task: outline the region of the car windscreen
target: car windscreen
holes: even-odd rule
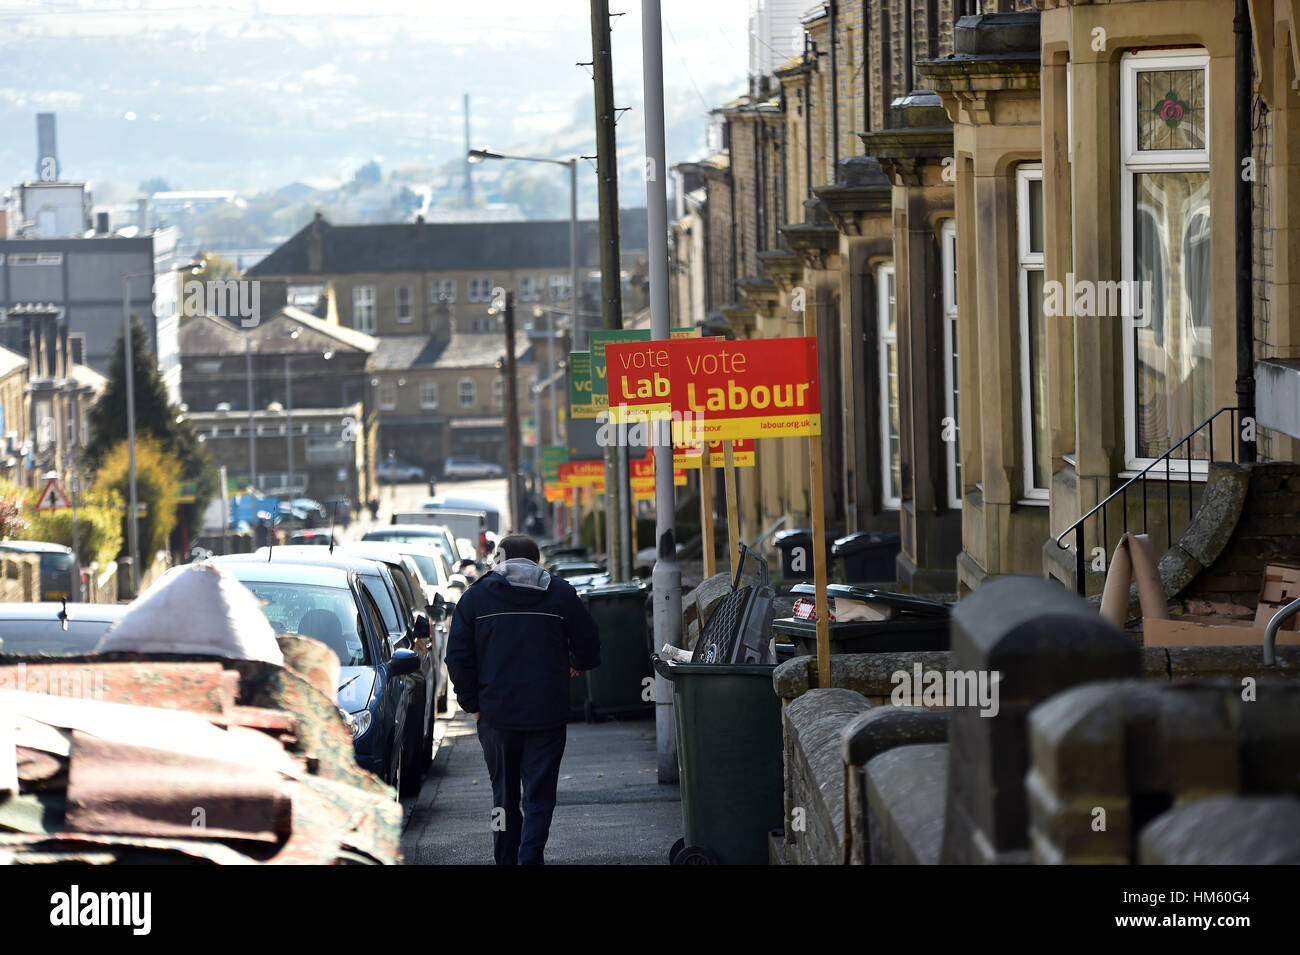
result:
[[[446,585],[446,581],[439,571],[438,562],[429,554],[416,551],[402,551],[414,560],[426,582],[436,587]]]
[[[73,567],[73,556],[69,553],[50,553],[40,554],[40,562],[41,572],[45,574],[60,573],[69,573]]]
[[[70,620],[66,632],[57,618],[45,620],[0,620],[0,653],[13,654],[78,654],[91,652],[109,626],[108,621]]]
[[[257,597],[268,620],[277,633],[309,637],[319,640],[334,650],[343,666],[373,665],[366,643],[358,629],[358,610],[352,593],[347,589],[306,584],[252,581],[244,581],[245,586]]]

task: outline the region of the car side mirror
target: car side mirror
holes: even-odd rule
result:
[[[417,611],[414,615],[414,624],[413,628],[415,640],[428,640],[431,636],[431,626],[429,617],[425,613]]]
[[[446,600],[441,593],[435,593],[431,609],[431,616],[433,620],[440,622],[446,619],[448,615],[448,608]]]
[[[418,670],[420,661],[418,656],[414,651],[407,649],[397,649],[392,655],[389,665],[390,675],[396,677],[404,676],[414,673]]]

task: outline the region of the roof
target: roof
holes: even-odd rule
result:
[[[350,328],[331,323],[295,307],[285,307],[253,328],[244,330],[225,319],[202,313],[186,320],[181,325],[179,334],[181,355],[185,357],[243,354],[246,335],[252,349],[259,354],[318,353],[328,350],[346,349],[369,354],[374,352],[379,342],[377,338]],[[296,338],[290,336],[295,329],[299,332]]]
[[[426,369],[444,368],[449,369],[492,368],[504,352],[503,335],[495,333],[454,333],[450,339],[433,334],[426,336],[389,336],[379,339],[374,352],[373,369],[377,371],[419,368]],[[518,361],[529,351],[531,342],[526,330],[517,329],[515,355]]]
[[[20,369],[26,369],[28,365],[27,359],[21,354],[0,345],[0,378],[3,378]]]
[[[213,561],[241,581],[246,581],[312,585],[343,589],[348,587],[347,567],[322,565],[295,558],[275,561],[273,553],[271,560],[251,554],[241,554],[214,558]]]
[[[89,387],[94,394],[101,394],[107,386],[108,378],[88,365],[77,363],[72,363],[69,370],[69,377],[83,386]]]
[[[59,620],[59,614],[65,610],[64,602],[45,601],[43,602],[0,602],[0,619],[7,620],[37,621],[46,620],[53,622]],[[66,611],[70,620],[80,620],[92,622],[113,622],[122,616],[127,610],[128,604],[90,603],[68,602],[66,606]]]
[[[319,216],[245,273],[248,277],[289,275],[546,268],[567,268],[569,264],[569,220],[499,222],[333,225]],[[647,226],[644,211],[633,210],[620,216],[621,244],[624,250],[646,249]],[[579,220],[579,257],[582,268],[598,268],[598,222]],[[318,239],[321,244],[321,269],[309,269],[308,246]]]
[[[71,548],[65,545],[41,541],[19,540],[0,541],[0,550],[27,553],[50,553],[71,554]]]

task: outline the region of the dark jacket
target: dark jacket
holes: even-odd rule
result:
[[[512,559],[479,578],[457,602],[445,661],[461,708],[500,729],[537,730],[561,726],[569,720],[570,668],[587,671],[601,663],[597,626],[571,584],[525,559]]]

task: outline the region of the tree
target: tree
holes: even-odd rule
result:
[[[146,331],[142,323],[133,315],[131,321],[137,445],[142,435],[155,437],[163,453],[173,458],[178,466],[179,481],[195,483],[195,501],[178,505],[180,522],[192,537],[198,533],[205,508],[217,491],[217,472],[191,425],[182,419],[180,411],[169,399],[152,353],[148,348]],[[86,465],[93,472],[103,469],[110,449],[127,438],[127,428],[124,343],[119,335],[110,364],[107,387],[88,414],[89,440],[84,452]]]
[[[124,530],[122,498],[114,492],[95,490],[80,497],[76,518],[78,558],[84,568],[96,563],[103,568],[123,550]],[[11,534],[17,539],[52,542],[72,547],[74,535],[73,509],[66,508],[50,511],[36,511],[36,506],[41,492],[39,488],[24,490],[24,523]]]
[[[152,561],[152,555],[167,548],[169,538],[177,522],[176,498],[180,488],[180,467],[176,456],[165,448],[161,440],[151,435],[137,436],[136,453],[137,497],[145,512],[138,519],[140,557],[146,566]],[[121,541],[129,542],[129,446],[127,441],[119,440],[107,451],[97,475],[91,494],[106,497],[115,495],[117,499],[128,503],[121,511]],[[143,567],[136,570],[143,574]]]

